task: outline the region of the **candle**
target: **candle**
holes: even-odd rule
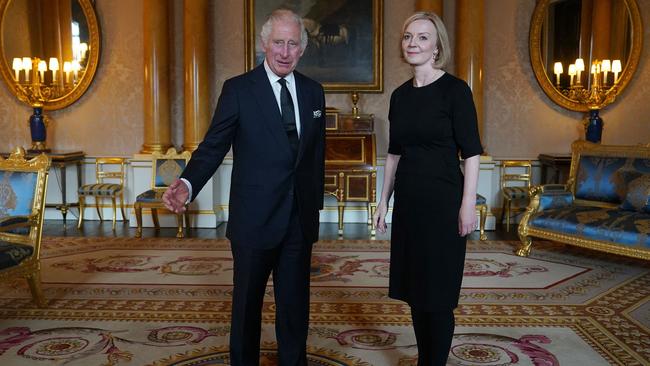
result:
[[[611,72],[611,64],[609,59],[606,59],[602,61],[601,65],[601,69],[603,73],[603,84],[607,84],[607,74],[610,70]]]
[[[560,86],[560,76],[563,72],[563,67],[561,63],[562,62],[555,62],[554,67],[554,72],[556,76],[556,84],[559,89]]]
[[[23,57],[22,62],[22,67],[25,72],[26,82],[29,83],[30,79],[30,72],[32,69],[32,62],[30,57]]]
[[[13,61],[12,68],[14,71],[14,77],[16,82],[19,82],[20,76],[20,72],[22,69],[22,59],[20,58],[13,58]]]
[[[59,70],[59,63],[57,58],[52,57],[52,58],[49,59],[49,68],[52,72],[52,83],[55,84],[57,80],[57,73]]]
[[[618,75],[622,70],[621,60],[614,60],[612,63],[612,70],[611,70],[614,74],[614,83],[617,83],[618,81]]]
[[[581,72],[585,70],[584,60],[580,58],[576,59],[575,63],[577,74],[577,82],[575,83],[580,84],[581,82]]]
[[[64,83],[70,83],[70,74],[72,69],[71,64],[69,61],[65,61],[63,65],[63,70],[65,74],[65,79]]]
[[[45,82],[45,71],[47,71],[47,66],[45,61],[44,60],[40,60],[38,64],[38,69],[40,76],[40,81],[43,85]]]
[[[569,66],[568,73],[569,77],[570,75],[570,86],[573,86],[574,84],[574,77],[576,74],[576,67],[574,64],[570,64]]]

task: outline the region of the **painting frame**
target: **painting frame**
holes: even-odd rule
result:
[[[363,12],[350,14],[358,18],[358,23],[367,25],[364,27],[358,27],[357,33],[349,32],[358,35],[353,39],[360,43],[363,42],[363,47],[355,47],[355,45],[345,44],[358,53],[336,58],[336,62],[342,65],[330,66],[330,62],[324,61],[316,65],[309,64],[308,52],[322,48],[312,45],[312,32],[310,32],[310,42],[296,70],[320,82],[327,93],[345,93],[355,91],[369,93],[383,93],[383,0],[367,0],[372,8]],[[259,34],[263,18],[274,9],[263,9],[269,2],[262,0],[245,0],[245,65],[247,71],[252,70],[260,61],[260,45]],[[363,73],[353,72],[349,66],[360,62]],[[332,79],[328,80],[321,79],[315,70]],[[366,34],[367,28],[371,29],[370,34]],[[354,76],[363,80],[353,80]],[[351,3],[359,0],[347,0]]]

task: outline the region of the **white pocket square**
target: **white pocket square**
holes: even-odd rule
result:
[[[317,111],[313,111],[313,118],[317,118],[321,117],[322,113],[322,111],[320,110],[315,110]]]

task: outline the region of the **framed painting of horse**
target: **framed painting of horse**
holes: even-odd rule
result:
[[[353,91],[372,92],[383,92],[382,42],[383,32],[383,0],[246,0],[246,63],[248,71],[263,62],[264,56],[260,35],[261,28],[268,15],[274,10],[280,8],[290,9],[302,17],[309,37],[308,45],[297,67],[298,71],[322,83],[326,92],[349,92]]]

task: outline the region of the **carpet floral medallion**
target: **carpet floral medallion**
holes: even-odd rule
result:
[[[33,305],[26,282],[20,279],[0,284],[0,365],[135,365],[170,366],[229,365],[228,344],[232,283],[232,258],[227,240],[156,238],[68,238],[44,238],[42,265],[43,288],[49,304],[41,310]],[[549,243],[538,243],[529,259],[513,256],[514,242],[494,241],[470,241],[468,247],[460,306],[456,312],[456,331],[447,365],[465,366],[530,365],[648,365],[650,358],[650,264]],[[315,245],[312,261],[311,314],[307,353],[310,366],[416,366],[417,352],[408,306],[387,297],[389,245],[388,241],[342,240],[320,242]],[[260,365],[277,365],[272,281],[268,286],[264,306]],[[421,281],[445,281],[434,278]]]

